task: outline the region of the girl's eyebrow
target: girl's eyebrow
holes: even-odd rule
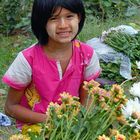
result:
[[[59,13],[57,14],[52,14],[51,17],[57,17],[61,14]],[[66,15],[70,15],[75,14],[71,12],[67,12],[67,13],[64,14]]]

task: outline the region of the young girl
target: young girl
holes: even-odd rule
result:
[[[100,69],[99,62],[97,56],[95,52],[92,48],[85,44],[75,39],[80,32],[83,26],[85,18],[85,13],[83,5],[82,0],[34,0],[31,20],[31,24],[33,32],[38,40],[38,42],[30,47],[20,52],[8,70],[3,77],[3,81],[10,86],[5,107],[5,112],[9,115],[17,120],[18,127],[22,126],[25,123],[35,123],[44,122],[47,117],[45,113],[50,102],[58,102],[59,96],[61,92],[67,92],[72,95],[80,97],[80,100],[83,105],[86,95],[85,91],[81,87],[84,80],[88,81],[92,79],[96,79],[99,75],[101,70]]]

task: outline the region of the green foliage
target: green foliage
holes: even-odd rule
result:
[[[120,70],[120,63],[114,63],[116,62],[112,63],[105,63],[104,61],[100,61],[100,63],[102,70],[101,77],[107,78],[107,79],[115,81],[117,83],[123,83],[121,82],[125,80],[126,79],[122,77],[119,72]]]
[[[119,17],[134,16],[132,15],[136,14],[137,8],[138,8],[140,4],[140,0],[132,0],[134,1],[128,0],[116,0],[118,1],[114,0],[84,0],[85,6],[86,8],[86,12],[88,16],[90,19],[94,16],[101,18],[103,19],[101,20],[103,20],[110,17]]]
[[[139,49],[140,45],[140,32],[139,32],[134,36],[119,32],[114,32],[116,31],[112,32],[107,36],[106,40],[105,38],[105,43],[109,45],[111,47],[115,49],[116,51],[121,52],[128,56],[134,64],[135,62],[135,61],[140,59],[140,53]]]
[[[11,0],[1,0],[0,3],[0,12],[1,10],[0,17],[1,17],[0,22],[0,33],[3,33],[8,34],[12,33],[13,30],[16,29],[16,25],[20,23],[21,21],[22,23],[23,24],[19,26],[21,27],[27,25],[28,22],[29,24],[29,21],[27,21],[26,22],[24,18],[27,18],[29,20],[29,16],[31,15],[28,14],[31,8],[30,9],[31,5],[31,1],[33,0],[12,0],[12,3]]]

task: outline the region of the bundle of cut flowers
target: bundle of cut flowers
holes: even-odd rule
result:
[[[84,89],[87,90],[88,97],[85,106],[81,105],[79,101],[79,98],[71,96],[70,94],[65,92],[60,94],[60,98],[61,104],[51,102],[47,110],[46,115],[48,116],[46,122],[42,124],[35,124],[28,126],[27,125],[23,126],[21,134],[16,134],[11,136],[8,140],[140,140],[140,103],[138,98],[132,99],[128,99],[120,85],[115,85],[117,84],[112,85],[111,90],[106,90],[100,87],[100,84],[97,82],[92,80],[88,82],[84,82]]]

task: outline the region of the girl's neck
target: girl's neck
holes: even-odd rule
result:
[[[66,43],[50,42],[47,42],[49,43],[45,46],[44,47],[45,50],[51,52],[64,52],[70,50],[68,49],[72,49],[72,42]]]
[[[57,60],[62,61],[64,61],[67,57],[68,61],[69,61],[72,55],[72,50],[73,52],[72,46],[72,42],[68,43],[60,43],[62,44],[53,42],[49,43],[51,42],[49,42],[45,47],[44,45],[44,50],[46,54],[48,57],[48,58]]]

